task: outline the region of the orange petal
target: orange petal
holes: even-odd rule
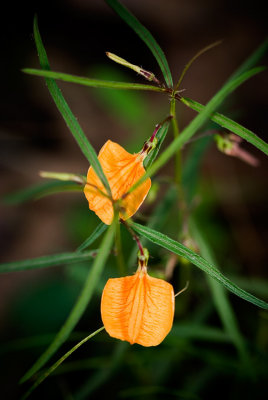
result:
[[[120,199],[129,189],[145,172],[140,154],[131,154],[118,144],[108,140],[101,149],[98,156],[101,165],[110,185],[113,199],[116,200]],[[89,208],[96,213],[101,220],[106,224],[111,224],[113,217],[113,211],[112,202],[101,194],[94,186],[98,188],[106,194],[106,190],[92,168],[90,166],[87,176],[87,183],[84,189],[85,195],[89,203]],[[144,183],[139,186],[136,190],[126,197],[122,204],[124,212],[120,213],[120,218],[126,219],[132,216],[140,206],[144,200],[151,186],[151,180],[148,178]]]
[[[106,330],[110,336],[133,343],[137,343],[144,346],[155,346],[161,343],[171,329],[173,323],[174,311],[174,293],[172,285],[163,280],[151,277],[145,272],[139,271],[133,276],[129,276],[121,278],[109,279],[103,291],[101,303],[101,313],[103,322]]]

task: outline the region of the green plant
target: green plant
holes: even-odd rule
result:
[[[185,167],[182,161],[182,149],[205,123],[210,120],[250,143],[268,156],[268,145],[254,133],[216,111],[226,98],[239,86],[248,79],[263,71],[264,67],[255,67],[267,49],[268,43],[264,43],[223,86],[205,106],[191,99],[183,97],[180,88],[183,77],[192,63],[203,51],[189,62],[174,87],[173,81],[165,55],[150,33],[135,17],[116,0],[106,1],[146,44],[156,58],[164,77],[165,84],[153,79],[154,74],[143,70],[139,72],[151,81],[150,84],[141,84],[117,82],[83,78],[58,72],[51,71],[45,49],[41,40],[36,17],[34,23],[34,33],[41,69],[23,69],[25,73],[44,77],[51,96],[83,153],[101,182],[103,189],[98,189],[101,194],[111,199],[111,188],[96,153],[73,114],[57,85],[56,79],[97,88],[151,91],[164,95],[170,103],[169,117],[159,124],[155,133],[156,141],[144,163],[147,172],[128,190],[124,197],[133,192],[150,177],[154,176],[171,158],[175,156],[175,172],[162,202],[153,212],[146,226],[127,220],[127,226],[141,249],[149,241],[164,249],[177,260],[179,256],[207,273],[207,283],[210,288],[215,306],[223,326],[223,331],[205,331],[205,334],[211,334],[217,340],[229,340],[235,347],[246,369],[250,370],[250,357],[247,345],[241,333],[233,310],[225,288],[241,298],[263,309],[268,309],[268,303],[242,289],[220,272],[211,249],[194,215],[189,218],[192,196],[188,196],[198,168],[198,159],[189,155]],[[126,269],[120,234],[120,222],[118,217],[120,202],[114,202],[114,220],[104,235],[100,247],[95,250],[87,250],[104,232],[107,227],[102,223],[94,230],[76,252],[42,257],[37,259],[16,262],[0,265],[0,273],[65,264],[92,259],[94,260],[83,287],[65,323],[49,346],[22,378],[21,382],[26,381],[37,374],[67,339],[82,316],[92,297],[115,241],[119,271],[124,274]],[[80,178],[71,174],[45,174],[45,178],[57,178],[57,182],[47,182],[43,185],[29,189],[25,192],[10,196],[6,200],[14,203],[33,197],[38,197],[61,191],[77,191],[82,190],[80,179],[86,181],[85,177]],[[169,205],[178,204],[179,214],[176,234],[178,241],[160,232],[169,211]],[[54,364],[38,376],[36,381],[26,394],[24,399],[75,350],[104,328],[100,328],[77,344]],[[180,132],[176,115],[176,107],[177,101],[198,112],[197,116]],[[171,123],[174,137],[171,143],[161,152],[161,147]],[[187,168],[195,172],[185,179]],[[196,145],[202,147],[204,142],[196,140]],[[118,361],[118,354],[114,360],[115,365]],[[136,246],[133,254],[137,254]],[[205,51],[214,46],[208,46]]]

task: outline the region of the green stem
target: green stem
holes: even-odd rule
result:
[[[172,123],[174,139],[176,139],[179,135],[179,131],[178,122],[176,116],[176,101],[174,97],[172,97],[171,102],[170,110],[170,114],[173,118],[172,119]],[[175,157],[175,182],[179,185],[180,185],[181,179],[181,149],[180,149],[176,152]]]
[[[124,276],[126,272],[126,268],[123,254],[122,247],[121,235],[120,228],[120,224],[119,220],[117,221],[116,230],[115,243],[116,247],[116,251],[117,257],[116,256],[117,261],[118,269],[121,276]]]

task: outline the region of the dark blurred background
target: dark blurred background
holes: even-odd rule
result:
[[[114,64],[105,56],[105,51],[110,51],[153,72],[161,79],[161,75],[155,60],[145,45],[125,23],[102,0],[50,1],[5,3],[5,11],[2,16],[1,77],[1,111],[0,140],[1,196],[40,182],[39,170],[86,173],[88,165],[52,101],[42,78],[25,75],[20,70],[25,67],[39,67],[32,31],[34,13],[38,15],[40,32],[53,70],[84,76],[144,83],[135,73]],[[223,39],[222,44],[200,57],[189,70],[182,84],[185,95],[205,104],[244,60],[259,46],[266,36],[267,15],[264,2],[173,0],[124,0],[125,4],[151,32],[164,50],[176,82],[184,66],[197,51],[216,40]],[[202,189],[205,215],[210,226],[217,226],[211,238],[223,269],[226,263],[235,266],[237,275],[256,280],[261,285],[266,274],[267,256],[266,252],[268,233],[265,218],[267,199],[267,160],[261,152],[246,143],[242,146],[260,160],[260,166],[255,168],[219,152],[212,143],[202,164]],[[3,262],[74,250],[90,234],[98,221],[88,210],[87,202],[82,194],[60,194],[14,206],[1,205],[0,233],[1,258]],[[130,151],[138,151],[146,138],[150,136],[156,123],[164,119],[169,111],[166,97],[160,94],[120,92],[115,95],[109,90],[98,90],[60,82],[65,98],[97,151],[108,138],[122,144]],[[64,320],[79,291],[59,268],[51,270],[41,270],[2,275],[0,279],[0,324],[3,342],[44,332],[56,332]],[[262,72],[242,85],[225,103],[222,111],[267,141],[267,72]],[[18,398],[16,382],[41,352],[39,348],[32,352],[10,353],[3,358],[6,368],[2,388],[5,398]],[[181,129],[194,117],[195,113],[178,104],[179,125]],[[65,380],[61,378],[54,398],[69,398]],[[101,319],[82,325],[82,329],[90,331],[101,324]],[[242,312],[259,313],[256,308],[243,303]],[[215,398],[216,394],[207,390],[204,398]],[[239,391],[230,391],[235,398],[239,398]],[[263,399],[262,394],[254,393],[254,398]],[[263,317],[262,323],[267,325],[267,317]],[[267,58],[260,63],[267,65]]]

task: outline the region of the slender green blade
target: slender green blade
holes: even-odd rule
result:
[[[19,261],[11,262],[0,264],[0,273],[16,272],[17,271],[37,269],[51,267],[66,264],[70,264],[78,262],[86,261],[96,257],[98,250],[92,250],[87,252],[79,253],[64,253],[39,257],[37,258]]]
[[[156,137],[158,141],[156,146],[149,154],[145,159],[144,164],[145,169],[149,168],[153,163],[155,159],[156,158],[168,131],[170,121],[168,121],[163,124],[163,125],[159,130],[156,135]]]
[[[104,329],[104,326],[103,326],[86,337],[74,346],[67,352],[56,362],[49,368],[43,373],[42,373],[31,387],[25,394],[22,398],[22,400],[28,398],[31,393],[57,368],[75,351],[85,343]]]
[[[161,233],[136,223],[131,223],[131,226],[136,232],[150,240],[152,242],[180,256],[185,258],[209,275],[218,282],[224,286],[230,291],[243,299],[252,303],[255,305],[268,310],[268,304],[264,301],[257,298],[244,290],[240,288],[223,275],[218,269],[203,258],[186,247],[178,242]]]
[[[137,187],[149,177],[153,175],[176,153],[196,132],[204,123],[210,116],[219,105],[223,102],[225,98],[244,82],[251,77],[264,70],[264,67],[258,67],[244,73],[238,77],[226,83],[207,104],[204,108],[191,122],[181,133],[166,149],[157,159],[153,164],[139,180],[133,185],[129,191],[130,192],[134,191]]]
[[[145,43],[151,51],[154,56],[160,67],[167,85],[170,89],[173,85],[172,77],[167,60],[163,51],[158,44],[151,34],[138,20],[132,13],[119,2],[116,0],[106,0],[107,4],[128,24]]]
[[[241,334],[236,318],[228,298],[227,293],[222,285],[215,281],[212,277],[208,276],[208,283],[212,293],[214,299],[215,305],[221,319],[226,332],[228,333],[232,341],[235,345],[242,360],[249,366],[249,356],[245,344],[243,337]],[[216,266],[217,264],[213,253],[206,239],[199,228],[193,219],[190,220],[190,230],[200,250],[202,256],[207,260],[213,265]]]
[[[111,195],[110,187],[107,179],[103,171],[94,149],[88,140],[74,115],[65,100],[62,94],[55,81],[50,78],[46,78],[46,83],[49,91],[57,107],[78,144],[83,153],[86,157],[92,166],[95,172],[100,179],[106,189],[108,194]],[[50,70],[48,58],[40,35],[37,21],[37,17],[35,15],[34,22],[34,36],[39,58],[40,64],[43,70]]]
[[[219,113],[214,113],[209,116],[212,121],[236,134],[250,143],[256,147],[267,155],[268,155],[268,144],[251,131],[236,122],[225,116]],[[201,104],[191,99],[187,98],[181,98],[181,102],[199,113],[203,111],[205,107]]]
[[[115,220],[111,226],[110,226],[103,239],[97,256],[94,261],[81,292],[66,321],[50,345],[34,364],[26,373],[21,380],[22,383],[27,380],[35,374],[52,356],[55,353],[68,337],[76,325],[83,314],[93,294],[102,272],[112,246],[115,230]]]
[[[83,251],[84,250],[90,246],[107,228],[107,225],[101,222],[96,228],[92,234],[78,247],[76,251],[79,252]]]
[[[263,57],[267,52],[268,50],[268,37],[267,39],[263,41],[259,47],[252,53],[230,77],[229,80],[232,80],[246,71],[254,67]]]
[[[150,85],[124,82],[120,82],[103,80],[91,79],[86,77],[82,77],[69,74],[47,70],[34,69],[30,68],[26,68],[21,71],[31,75],[39,76],[47,78],[56,79],[68,82],[96,88],[116,89],[127,90],[138,90],[160,92],[166,92],[166,89]]]
[[[26,202],[33,199],[38,199],[45,196],[58,193],[65,192],[79,192],[83,190],[82,186],[72,182],[67,183],[65,182],[43,182],[43,183],[31,186],[27,188],[7,195],[3,197],[3,203],[10,205],[14,205]]]
[[[207,281],[211,291],[216,309],[224,327],[230,339],[236,347],[241,358],[248,367],[249,364],[249,358],[244,341],[239,329],[237,321],[228,297],[228,294],[224,287],[217,282],[211,277],[207,275]],[[191,202],[196,191],[197,184],[201,161],[208,146],[212,139],[211,137],[203,137],[194,143],[191,147],[183,172],[183,187],[186,194],[187,203]],[[203,257],[213,265],[217,266],[212,250],[204,235],[201,230],[197,228],[192,217],[190,220],[190,232],[198,246]]]

